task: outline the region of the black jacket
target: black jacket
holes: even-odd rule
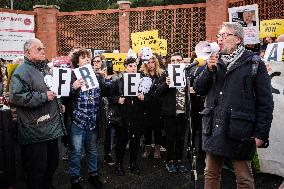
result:
[[[203,150],[210,153],[235,159],[250,159],[250,155],[252,155],[255,149],[255,143],[253,137],[260,139],[268,143],[269,132],[272,120],[273,104],[274,106],[271,90],[271,82],[265,66],[263,62],[259,62],[257,74],[255,78],[252,77],[252,58],[254,54],[250,51],[246,50],[233,66],[228,71],[222,59],[218,61],[216,71],[212,72],[206,67],[204,71],[198,76],[194,83],[194,89],[198,95],[206,95],[205,109],[202,111],[203,117]]]
[[[121,121],[120,126],[124,127],[128,127],[133,133],[137,134],[141,134],[145,131],[144,125],[146,118],[146,97],[147,99],[146,95],[143,102],[136,96],[123,96],[124,92],[124,84],[123,77],[121,77],[113,82],[112,85],[112,95],[111,103],[115,104],[117,108],[117,116],[121,118],[120,121]],[[118,100],[121,96],[125,98],[124,104],[120,104],[119,105]]]
[[[162,98],[161,111],[161,115],[164,116],[176,116],[176,93],[177,89],[175,88],[168,88],[170,87],[166,84],[166,80],[167,74],[166,72],[161,76],[159,85],[158,86],[156,91],[158,95]],[[186,111],[187,109],[187,101],[188,103],[187,96],[188,91],[186,86],[185,88],[185,97]]]

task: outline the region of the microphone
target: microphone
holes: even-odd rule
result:
[[[201,58],[195,58],[193,62],[185,67],[185,69],[190,69],[195,66],[201,66],[205,65],[206,61],[205,59]]]

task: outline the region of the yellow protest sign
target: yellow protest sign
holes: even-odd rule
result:
[[[264,38],[268,36],[273,37],[277,37],[282,34],[284,34],[284,19],[274,19],[272,20],[264,20],[260,22],[260,38]]]
[[[159,46],[158,42],[159,42],[158,34],[158,30],[151,30],[153,31],[148,31],[132,33],[131,32],[132,48],[135,53],[137,53],[139,52],[141,48],[145,47],[149,47],[151,48],[153,52],[159,52]]]
[[[159,39],[159,53],[158,54],[162,56],[166,56],[167,54],[167,40],[165,39]]]
[[[127,54],[128,53],[103,53],[102,56],[104,56],[106,60],[111,60],[113,65],[113,70],[116,71],[124,71],[124,62],[126,58]]]
[[[20,65],[18,64],[8,63],[7,65],[6,63],[7,78],[7,85],[6,92],[9,92],[9,87],[11,78],[14,71],[17,67],[18,66]]]

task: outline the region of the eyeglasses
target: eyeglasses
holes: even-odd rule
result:
[[[45,47],[38,47],[37,50],[40,51],[45,49]]]
[[[92,62],[96,63],[100,63],[102,61],[100,60],[96,60]]]
[[[223,38],[223,39],[228,37],[229,36],[235,36],[235,34],[224,33],[220,33],[216,35],[218,39],[219,38]]]
[[[179,59],[175,60],[171,60],[171,63],[175,63],[175,62],[179,63],[182,62],[182,59]]]

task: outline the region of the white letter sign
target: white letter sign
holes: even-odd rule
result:
[[[178,88],[183,87],[185,87],[185,73],[184,68],[185,70],[185,64],[183,63],[179,64],[169,64],[168,67],[168,73],[171,80],[171,82],[169,86],[170,87],[174,88],[174,87]]]
[[[79,67],[79,68],[74,69],[74,72],[78,80],[79,79],[83,79],[85,81],[85,85],[81,87],[82,92],[83,91],[90,90],[90,89],[99,87],[99,84],[94,71],[92,67],[91,68],[91,64],[87,64],[87,65]]]
[[[123,74],[124,82],[124,96],[137,96],[138,94],[138,87],[140,79],[140,73],[125,73]]]
[[[52,91],[53,91],[59,96],[69,96],[70,91],[71,75],[71,69],[69,68],[61,68],[53,67],[53,80]]]

